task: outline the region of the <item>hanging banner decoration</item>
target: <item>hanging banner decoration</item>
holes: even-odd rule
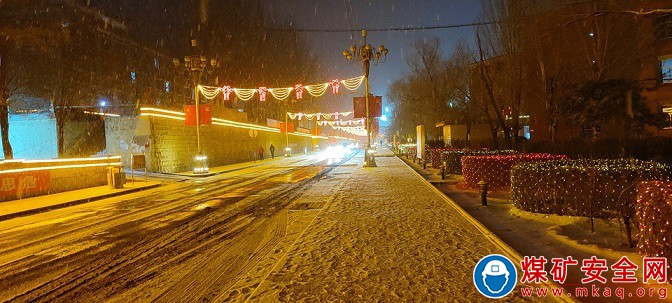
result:
[[[260,87],[257,89],[257,93],[258,91],[260,101],[262,101],[262,102],[266,100],[266,97],[268,90],[266,87]]]
[[[326,125],[334,126],[335,125],[341,126],[344,125],[349,125],[347,126],[354,125],[364,125],[365,123],[365,119],[355,119],[357,120],[353,120],[327,121],[318,121],[317,124],[321,126]]]
[[[233,89],[229,86],[225,86],[221,88],[222,94],[223,92],[224,100],[226,101],[230,100],[230,96],[232,91],[233,93]]]
[[[214,99],[221,92],[224,96],[224,100],[229,100],[232,91],[240,100],[245,101],[252,99],[255,94],[259,94],[261,101],[265,101],[267,91],[277,100],[281,101],[286,99],[291,95],[291,91],[295,91],[296,95],[296,99],[302,99],[304,90],[314,97],[319,97],[325,94],[330,85],[334,94],[338,94],[341,83],[347,89],[353,91],[359,88],[363,82],[364,76],[357,77],[343,80],[335,79],[329,82],[310,85],[297,84],[293,87],[270,88],[260,87],[255,89],[235,88],[228,86],[219,87],[198,85],[199,91],[208,99]]]
[[[350,112],[346,112],[324,113],[316,113],[312,114],[296,113],[290,113],[288,112],[287,114],[291,120],[295,120],[296,119],[300,120],[304,117],[309,120],[313,120],[316,117],[318,121],[319,120],[323,117],[327,119],[332,119],[330,118],[335,117],[335,119],[338,119],[340,115],[341,116],[346,117],[354,113],[351,111]]]
[[[369,95],[369,110],[371,118],[382,117],[382,96],[377,96]],[[366,107],[366,97],[353,97],[354,118],[367,118]]]
[[[302,99],[304,88],[305,87],[301,84],[296,84],[298,85],[295,85],[294,89],[296,93],[296,99]]]
[[[333,94],[338,94],[339,92],[340,81],[337,79],[335,79],[331,81],[332,90]]]

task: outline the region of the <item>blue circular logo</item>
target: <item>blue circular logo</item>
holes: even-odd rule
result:
[[[474,283],[478,291],[487,298],[496,299],[504,297],[512,292],[517,282],[517,272],[513,263],[507,257],[496,254],[492,254],[481,259],[476,265],[474,269],[473,278]]]

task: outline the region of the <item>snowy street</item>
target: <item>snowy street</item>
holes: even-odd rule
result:
[[[458,300],[469,301],[483,299],[472,285],[471,276],[475,263],[485,254],[506,252],[423,182],[412,170],[396,157],[378,157],[379,168],[371,169],[361,167],[362,152],[337,166],[312,156],[293,157],[204,179],[175,183],[153,190],[1,222],[0,264],[0,301],[30,301],[89,302],[98,300],[119,302],[138,301],[182,302],[205,301],[286,301],[373,300],[377,299],[428,301]]]
[[[98,300],[123,302],[136,301],[194,301],[200,299],[213,299],[230,288],[237,279],[294,237],[293,229],[306,225],[301,220],[310,219],[356,165],[356,158],[339,166],[329,166],[326,161],[309,155],[282,159],[262,165],[212,177],[172,184],[156,189],[39,214],[0,222],[0,301],[30,301],[89,302]],[[308,201],[301,196],[315,191],[314,199]]]

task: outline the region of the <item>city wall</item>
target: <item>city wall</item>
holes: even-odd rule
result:
[[[191,171],[197,151],[196,126],[185,126],[185,121],[163,117],[145,116],[133,117],[107,117],[106,122],[106,153],[112,155],[121,155],[125,166],[130,166],[130,154],[146,153],[147,167],[148,171],[173,173]],[[255,160],[259,146],[263,146],[265,157],[270,157],[270,145],[274,144],[276,156],[283,156],[286,145],[286,139],[285,134],[261,130],[256,130],[214,124],[201,126],[201,144],[203,151],[208,156],[208,166],[213,167]],[[311,151],[315,145],[326,145],[327,139],[319,139],[289,134],[289,145],[295,153],[303,153],[304,149]]]

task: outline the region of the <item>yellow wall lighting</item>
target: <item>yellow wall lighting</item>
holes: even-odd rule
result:
[[[96,112],[84,111],[84,113],[89,114],[91,114],[103,116],[120,117],[120,115],[116,114],[106,113]]]
[[[0,174],[18,173],[31,171],[52,170],[58,169],[81,168],[89,167],[112,166],[120,166],[123,164],[120,162],[113,162],[111,163],[105,163],[83,164],[64,165],[56,166],[50,166],[30,168],[16,169],[6,170],[0,171]]]
[[[121,160],[121,156],[111,156],[110,157],[106,157],[84,158],[73,158],[55,159],[33,160],[18,160],[15,162],[32,163],[58,163],[62,162],[85,161],[98,161],[109,160],[107,161],[114,160],[119,161]]]
[[[259,125],[240,122],[228,120],[217,118],[212,118],[212,124],[220,126],[226,126],[238,128],[254,130],[265,131],[276,133],[280,133],[280,129],[276,128]],[[141,116],[145,116],[158,117],[185,121],[184,113],[175,111],[166,110],[154,108],[141,108]],[[316,136],[308,134],[299,133],[295,132],[288,135],[300,136],[319,139],[328,139],[328,137],[322,136]]]

